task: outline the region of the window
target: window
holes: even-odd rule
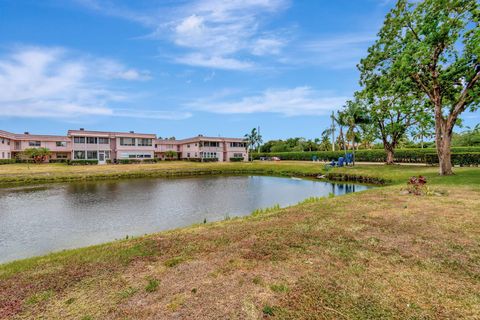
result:
[[[100,138],[102,137],[98,138],[98,143],[101,144],[109,144],[109,138]]]
[[[56,144],[57,147],[66,147],[67,144],[66,141],[57,141]]]
[[[219,147],[220,143],[219,142],[209,141],[205,141],[204,144],[205,147]]]
[[[190,158],[190,153],[187,153],[187,158]]]
[[[233,156],[235,158],[243,158],[243,154],[241,153],[234,153]]]
[[[89,144],[97,144],[97,137],[87,137],[86,139],[86,143]]]
[[[190,144],[187,144],[187,148],[190,148]]]
[[[41,142],[39,141],[29,141],[29,146],[34,147],[39,147],[41,146]]]
[[[79,144],[84,144],[85,142],[85,137],[74,137],[74,143]]]
[[[5,152],[2,152],[2,159],[5,158]]]
[[[21,143],[19,142],[15,142],[15,148],[16,150],[20,150],[21,148]]]
[[[201,152],[200,154],[201,158],[217,158],[217,153],[215,152]]]
[[[85,159],[85,151],[74,151],[74,159]]]
[[[135,138],[120,138],[120,145],[123,146],[135,146]]]
[[[3,145],[5,142],[5,140],[3,139],[1,141]]]
[[[92,159],[94,160],[98,159],[98,155],[97,151],[87,151],[87,159],[92,160]]]
[[[243,142],[230,142],[230,147],[237,148],[245,148],[245,143]]]
[[[137,145],[140,146],[152,146],[152,139],[141,138],[137,140]]]
[[[69,155],[60,153],[56,155],[56,158],[59,159],[66,159],[69,157],[67,156]]]
[[[152,155],[150,154],[131,153],[130,153],[121,153],[120,156],[121,159],[139,159],[148,158],[152,158]]]

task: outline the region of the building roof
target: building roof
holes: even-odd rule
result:
[[[148,138],[155,139],[157,135],[153,134],[138,133],[130,132],[113,132],[101,131],[81,130],[68,130],[67,136],[87,136],[110,137],[121,137],[144,138]]]
[[[22,134],[16,134],[1,130],[0,131],[0,136],[3,137],[13,140],[17,140],[28,141],[32,140],[51,141],[69,141],[69,138],[65,136],[48,135],[44,135]]]
[[[71,136],[89,136],[113,138],[118,137],[145,138],[155,139],[155,143],[160,144],[167,144],[176,145],[195,142],[206,141],[231,142],[244,142],[243,138],[210,137],[200,135],[195,137],[177,140],[167,139],[157,139],[155,134],[124,132],[95,131],[89,130],[68,130],[67,136],[49,135],[19,134],[9,132],[0,130],[0,137],[1,137],[13,140],[24,140],[57,141],[70,141]]]
[[[237,138],[217,137],[208,137],[200,135],[195,137],[180,140],[176,140],[179,144],[192,142],[209,141],[215,141],[224,142],[222,141],[231,142],[244,142],[244,138]]]

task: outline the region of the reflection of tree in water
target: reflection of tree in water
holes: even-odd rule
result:
[[[80,205],[107,204],[113,201],[123,201],[129,197],[132,193],[132,189],[135,193],[139,192],[146,194],[150,193],[156,189],[160,183],[158,180],[148,179],[141,179],[137,180],[89,182],[71,183],[66,185],[65,190],[65,199],[74,206]]]

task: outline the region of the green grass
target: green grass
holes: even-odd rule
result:
[[[399,319],[480,318],[480,248],[480,168],[455,168],[455,176],[440,177],[434,167],[386,166],[377,165],[334,169],[334,173],[386,179],[390,185],[339,197],[306,200],[295,206],[270,209],[268,213],[195,226],[17,261],[0,265],[0,318],[47,318],[80,319],[87,314],[91,319],[112,318],[186,318],[194,314],[197,319],[224,318],[251,318],[268,317],[282,319],[348,318],[353,319],[395,318]],[[316,175],[323,166],[317,164],[283,162],[246,164],[228,169],[246,166],[262,172],[289,175]],[[415,175],[426,175],[430,188],[442,191],[439,195],[423,196],[406,195],[400,192],[409,177]],[[224,164],[194,164],[194,170],[225,170]],[[192,169],[183,163],[173,169],[183,173]]]

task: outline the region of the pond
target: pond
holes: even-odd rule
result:
[[[141,179],[75,183],[4,189],[0,190],[0,263],[66,249],[91,245],[131,236],[136,236],[186,226],[197,223],[216,221],[231,217],[248,215],[255,209],[270,207],[277,204],[283,207],[295,204],[309,197],[327,196],[331,193],[337,195],[369,189],[367,186],[279,177],[259,176],[210,176],[204,177],[165,179]]]

